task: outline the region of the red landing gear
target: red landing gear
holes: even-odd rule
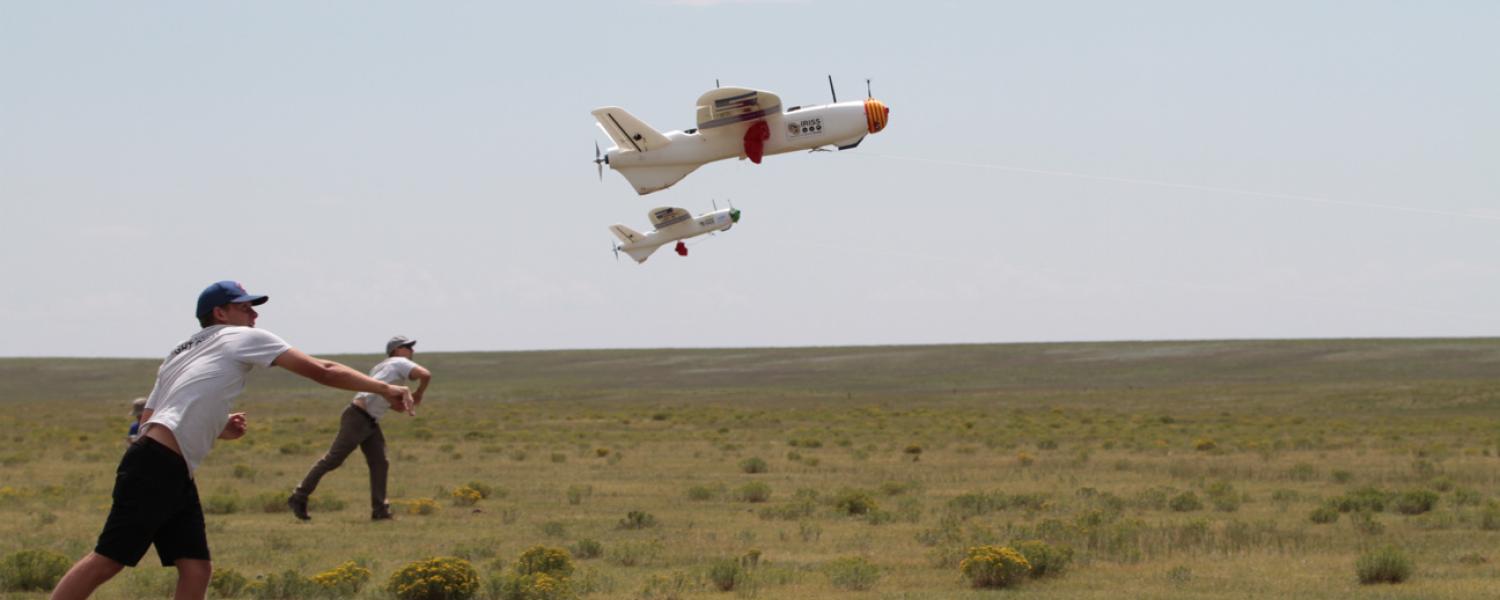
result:
[[[679,240],[676,244],[674,249],[677,254],[684,257],[688,256],[688,249],[684,242]]]

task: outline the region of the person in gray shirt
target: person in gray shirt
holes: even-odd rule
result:
[[[310,520],[308,509],[309,499],[325,474],[340,467],[357,446],[364,454],[369,470],[371,496],[372,520],[383,520],[392,518],[386,495],[389,462],[386,457],[385,440],[378,421],[388,409],[375,394],[358,393],[341,415],[340,428],[328,452],[315,463],[289,498],[287,503],[295,517],[301,520]],[[420,383],[412,393],[413,408],[421,403],[432,376],[430,371],[412,360],[416,341],[402,336],[395,336],[386,343],[387,358],[371,369],[370,377],[393,385],[415,379]]]

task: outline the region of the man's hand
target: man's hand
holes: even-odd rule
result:
[[[387,400],[392,410],[414,414],[414,400],[410,389],[404,386],[388,385],[386,390],[382,394]]]
[[[231,414],[228,421],[218,437],[219,439],[230,440],[238,439],[246,433],[247,427],[246,413],[240,412]]]

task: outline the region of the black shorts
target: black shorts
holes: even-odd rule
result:
[[[173,566],[177,559],[210,559],[206,536],[204,516],[195,484],[182,457],[153,439],[143,437],[129,447],[118,466],[111,510],[94,552],[133,568],[153,543],[163,566]]]

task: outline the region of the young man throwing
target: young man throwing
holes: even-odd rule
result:
[[[163,362],[142,416],[143,434],[125,453],[117,470],[111,509],[94,551],[75,563],[53,590],[53,600],[83,599],[127,566],[135,566],[153,544],[163,566],[176,566],[178,573],[175,599],[204,599],[212,573],[204,519],[193,475],[217,439],[236,439],[244,435],[247,426],[244,412],[231,413],[233,402],[245,387],[245,376],[255,367],[279,366],[326,386],[375,394],[396,410],[405,410],[412,398],[409,389],[373,379],[339,363],[317,359],[297,350],[272,333],[253,328],[258,314],[253,307],[267,302],[268,296],[248,294],[236,281],[218,281],[199,295],[196,313],[201,330],[174,348]]]
[[[288,504],[297,519],[309,520],[308,507],[309,498],[324,475],[340,466],[357,446],[364,454],[369,470],[372,513],[372,520],[392,519],[386,496],[388,465],[385,450],[385,441],[378,420],[386,412],[386,405],[376,396],[365,392],[356,395],[341,416],[340,429],[330,449],[310,470],[288,500]],[[369,374],[375,379],[392,384],[413,380],[421,382],[412,396],[414,405],[420,404],[431,379],[430,371],[411,360],[416,342],[403,336],[395,336],[386,343],[387,359],[374,366]]]

